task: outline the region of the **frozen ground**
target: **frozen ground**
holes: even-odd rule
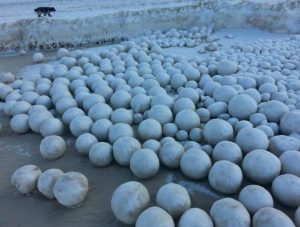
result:
[[[0,6],[1,10],[0,15],[0,50],[9,49],[55,48],[59,46],[69,46],[88,45],[106,42],[114,42],[122,38],[126,38],[146,31],[150,29],[160,29],[165,30],[174,27],[185,27],[193,25],[204,25],[218,27],[227,27],[240,28],[247,27],[258,28],[274,32],[291,33],[300,33],[299,0],[284,1],[280,0],[269,1],[265,0],[260,1],[256,0],[186,0],[182,1],[176,0],[151,1],[139,0],[130,0],[126,1],[118,0],[107,1],[103,0],[99,1],[94,0],[82,1],[77,0],[73,1],[43,1],[43,6],[55,6],[57,11],[52,18],[37,18],[33,10],[37,7],[41,6],[39,1],[24,1],[16,0],[10,1],[0,0]]]

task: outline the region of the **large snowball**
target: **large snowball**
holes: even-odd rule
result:
[[[50,169],[40,174],[40,175],[38,179],[37,186],[39,191],[45,196],[50,199],[52,199],[55,197],[54,194],[53,189],[56,182],[58,178],[62,176],[64,174],[61,170],[57,169]]]
[[[276,198],[282,203],[287,206],[294,207],[296,207],[300,205],[300,178],[294,175],[290,174],[284,174],[275,178],[273,182],[272,183],[272,192],[275,197]]]
[[[149,208],[148,208],[141,213],[137,219],[135,226],[138,227],[154,227],[152,226],[159,227],[175,227],[174,221],[173,220],[171,216],[164,210],[159,207],[154,206]]]
[[[130,160],[130,168],[134,175],[141,179],[146,179],[156,175],[159,170],[159,160],[155,152],[149,149],[145,149],[136,150],[138,151],[134,152]]]
[[[132,109],[133,109],[135,113],[143,113],[150,108],[151,99],[150,97],[143,94],[139,94],[135,96],[131,99],[130,105]]]
[[[244,120],[249,118],[251,114],[255,113],[257,109],[257,104],[255,100],[251,97],[245,94],[235,95],[229,102],[228,109],[229,114],[233,117],[235,117],[239,119],[240,120]]]
[[[230,141],[220,141],[214,148],[212,154],[214,161],[225,160],[233,162],[238,164],[239,163],[240,163],[243,157],[242,152],[240,148],[237,144]]]
[[[64,126],[62,122],[58,119],[54,118],[49,118],[44,120],[43,120],[40,125],[40,131],[41,133],[44,137],[52,135],[62,135],[64,131]]]
[[[194,180],[198,180],[203,178],[206,177],[211,167],[211,161],[209,157],[205,152],[198,148],[191,148],[184,153],[181,159],[180,164],[181,171],[185,174],[184,175]]]
[[[173,218],[177,218],[183,213],[190,208],[191,204],[190,196],[189,195],[186,189],[182,186],[178,184],[173,183],[169,183],[167,184],[162,186],[158,191],[156,197],[156,204],[163,209],[169,213]]]
[[[192,129],[200,126],[200,119],[198,115],[195,111],[187,109],[181,111],[176,115],[175,120],[175,122],[179,129],[185,130],[188,131]]]
[[[95,121],[99,120],[100,119],[108,119],[110,118],[113,111],[111,107],[105,103],[97,103],[90,108],[88,112],[88,116],[94,120]]]
[[[88,155],[90,150],[92,146],[98,142],[97,138],[92,134],[88,133],[83,133],[85,134],[82,134],[76,139],[75,146],[78,152],[83,155]]]
[[[54,186],[53,192],[54,192],[55,197],[60,204],[67,207],[74,207],[80,205],[84,200],[87,194],[89,187],[88,183],[88,179],[82,174],[78,172],[68,172],[58,178]]]
[[[269,144],[269,141],[267,135],[261,130],[256,128],[246,127],[244,128],[242,128],[238,133],[236,137],[236,142],[240,147],[244,153],[248,153],[253,150],[258,149],[267,149]]]
[[[239,196],[239,201],[245,206],[249,213],[253,215],[255,213],[260,209],[266,207],[273,207],[273,199],[271,195],[264,187],[257,185],[248,185],[241,190]]]
[[[174,141],[172,141],[164,143],[159,152],[159,158],[162,163],[169,168],[176,168],[180,166],[180,162],[181,158],[184,153],[184,147],[180,144],[179,143]]]
[[[276,227],[295,227],[295,225],[293,222],[286,214],[279,210],[274,208],[268,207],[266,207],[261,209],[257,212],[255,214],[253,217],[252,222],[252,226],[255,227],[271,227],[269,226]]]
[[[118,108],[128,108],[130,106],[131,96],[127,91],[122,90],[118,90],[111,96],[110,101],[111,106],[115,109]]]
[[[250,227],[250,225],[251,221],[250,216],[245,207],[239,202],[238,201],[231,198],[226,198],[215,201],[210,210],[210,215],[216,227],[230,227],[234,226],[239,227]]]
[[[285,152],[291,150],[299,150],[300,148],[300,140],[296,138],[290,136],[282,135],[278,135],[273,137],[270,139],[269,147],[269,150],[277,156],[279,157],[281,155]]]
[[[173,120],[173,116],[172,112],[169,107],[168,107],[164,105],[155,105],[149,110],[148,114],[148,118],[151,118],[156,120],[162,124],[163,125],[172,121]]]
[[[140,183],[134,181],[130,181],[120,185],[114,192],[112,196],[111,203],[111,207],[113,212],[117,219],[124,223],[129,225],[135,223],[138,217],[148,206],[150,202],[150,196],[148,191],[145,186]]]
[[[125,136],[132,137],[134,136],[134,132],[131,126],[127,124],[123,123],[117,123],[109,128],[108,139],[109,137],[109,142],[112,144],[120,138]]]
[[[292,111],[294,112],[289,112],[284,115],[281,119],[280,122],[280,131],[284,134],[288,135],[292,133],[300,133],[300,126],[299,128],[300,122],[300,112]]]
[[[27,114],[18,114],[13,117],[10,122],[10,126],[13,131],[17,133],[26,133],[29,129],[29,125],[28,121],[29,117]]]
[[[107,119],[98,119],[93,125],[91,130],[92,134],[98,138],[98,139],[103,141],[108,140],[108,135],[110,127],[113,125],[111,121]]]
[[[113,155],[116,161],[121,165],[127,166],[130,164],[130,160],[134,152],[135,152],[141,148],[141,145],[139,141],[133,137],[127,136],[123,136],[125,137],[121,137],[114,142],[113,145]]]
[[[233,138],[233,129],[231,125],[227,122],[225,120],[219,119],[211,119],[213,120],[209,120],[204,127],[203,132],[205,138],[209,144],[214,145],[215,145],[220,142],[226,140],[232,140]]]
[[[242,170],[241,170],[239,166],[231,162],[225,160],[221,160],[214,163],[212,167],[209,172],[208,179],[211,186],[217,191],[221,192],[225,194],[232,194],[236,192],[237,192],[241,185],[243,178]]]
[[[281,168],[281,164],[279,159],[273,154],[272,153],[262,149],[257,149],[252,151],[245,156],[243,161],[242,164],[242,168],[244,172],[245,175],[251,180],[261,185],[266,185],[272,182],[272,181],[275,177],[279,175]]]
[[[146,119],[139,124],[138,128],[138,132],[141,139],[145,141],[146,140],[153,139],[158,140],[161,138],[162,134],[162,129],[161,125],[157,120],[151,119]]]
[[[191,208],[184,212],[179,221],[178,226],[179,227],[213,227],[214,225],[210,217],[204,210],[197,208]]]
[[[52,118],[53,117],[51,113],[48,111],[36,111],[31,114],[30,115],[28,120],[31,130],[37,133],[40,133],[40,126],[42,122],[46,119]]]
[[[110,164],[113,158],[112,146],[108,143],[104,142],[99,142],[101,143],[97,143],[92,146],[89,152],[89,158],[93,165],[94,164],[96,166],[102,167],[106,166]]]
[[[25,194],[29,194],[35,189],[37,184],[38,178],[42,172],[40,168],[34,165],[26,165],[17,169],[13,174],[11,178],[11,182],[17,189],[20,193]]]
[[[279,123],[282,116],[288,112],[289,112],[289,110],[287,106],[283,103],[279,101],[275,100],[270,100],[272,101],[269,101],[262,106],[262,110],[261,111],[266,117],[270,122],[275,122]]]
[[[45,59],[44,55],[41,53],[34,53],[32,59],[34,63],[42,63]]]
[[[300,152],[295,150],[290,150],[285,152],[284,152],[279,158],[281,162],[282,173],[289,173],[297,176],[300,177],[300,164],[299,166],[300,160]]]
[[[53,135],[52,136],[48,136],[43,139],[40,144],[40,152],[41,154],[45,159],[52,160],[56,159],[60,157],[65,153],[66,149],[66,144],[63,138],[59,136]]]
[[[73,135],[77,137],[78,137],[82,134],[89,132],[93,124],[93,122],[91,118],[87,116],[83,115],[79,115],[72,120],[70,124],[70,130]]]
[[[219,67],[218,65],[217,72],[218,74],[223,76],[224,75],[228,75],[236,73],[238,69],[238,65],[237,62],[232,61],[228,60],[223,60],[219,62]]]

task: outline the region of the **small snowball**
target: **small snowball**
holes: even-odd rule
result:
[[[48,160],[53,160],[58,158],[62,156],[66,151],[66,144],[63,138],[59,136],[53,135],[52,136],[48,136],[43,139],[40,144],[40,152],[42,156],[43,157]]]
[[[138,128],[138,132],[141,139],[145,141],[151,139],[158,140],[161,138],[162,134],[162,128],[160,124],[157,120],[151,119],[146,119],[139,124]]]
[[[83,155],[88,155],[91,148],[94,144],[98,143],[98,142],[97,138],[93,135],[89,133],[86,133],[82,134],[76,139],[75,146],[78,152]]]
[[[172,112],[167,106],[163,105],[155,105],[149,110],[148,114],[148,118],[151,118],[158,121],[159,123],[163,125],[167,123],[169,123],[173,120],[173,116]]]
[[[229,114],[233,117],[235,117],[241,120],[247,119],[249,118],[251,114],[255,113],[257,109],[257,104],[255,100],[251,97],[249,95],[243,94],[242,94],[234,96],[229,102],[228,109]]]
[[[224,76],[224,75],[228,75],[236,73],[238,70],[238,64],[236,62],[228,60],[223,60],[219,62],[219,65],[217,69],[218,74]]]
[[[300,160],[300,152],[295,150],[288,150],[282,154],[279,158],[281,162],[282,173],[287,173],[292,174],[296,176],[300,177],[300,164],[299,166]]]
[[[200,126],[200,119],[196,112],[188,109],[184,110],[183,110],[178,113],[175,118],[175,122],[179,129],[182,129],[188,131],[192,129]]]
[[[40,133],[40,126],[42,122],[46,119],[53,118],[52,114],[48,111],[47,110],[45,111],[36,111],[29,115],[29,119],[28,120],[29,126],[33,132]]]
[[[46,60],[45,59],[45,58],[43,54],[41,53],[34,53],[32,59],[34,63],[41,63]]]
[[[114,109],[119,108],[129,108],[131,99],[131,95],[126,91],[122,90],[118,90],[111,96],[110,103],[111,105]]]
[[[225,160],[238,164],[242,161],[243,157],[240,147],[236,144],[230,141],[221,141],[215,146],[213,151],[212,154],[214,161]]]
[[[175,137],[176,133],[177,133],[178,129],[177,125],[173,123],[168,123],[164,125],[163,128],[163,135],[167,137]]]
[[[191,208],[186,211],[183,214],[180,218],[178,225],[178,227],[213,227],[214,225],[210,217],[204,210],[197,208]]]
[[[73,135],[77,137],[78,137],[82,134],[89,132],[93,124],[93,122],[91,118],[87,116],[83,115],[78,115],[80,116],[77,116],[71,121],[70,126],[70,130]]]
[[[0,83],[10,84],[11,83],[15,81],[15,75],[9,72],[5,73],[0,76]]]
[[[123,123],[117,123],[109,128],[108,137],[110,143],[112,144],[118,140],[119,138],[127,136],[129,137],[133,137],[134,136],[134,132],[132,127],[130,125]]]
[[[89,158],[93,165],[101,167],[107,166],[112,162],[113,156],[112,147],[109,143],[103,142],[99,142],[101,143],[95,143],[91,148],[89,152]]]
[[[282,134],[284,134],[288,135],[292,133],[300,133],[300,128],[298,127],[300,123],[300,112],[292,111],[293,112],[289,112],[284,115],[283,116],[280,121],[280,130]]]
[[[262,107],[261,113],[263,113],[266,117],[269,122],[275,122],[279,123],[282,116],[286,114],[289,110],[287,106],[283,103],[279,101],[273,100],[271,100],[264,104]]]
[[[141,213],[137,219],[135,226],[138,227],[154,227],[152,226],[159,227],[175,227],[174,221],[173,220],[171,216],[164,210],[158,207],[154,206],[149,208],[148,208]]]
[[[45,196],[50,199],[51,199],[55,198],[53,191],[54,186],[58,178],[60,177],[64,174],[61,170],[57,169],[50,169],[40,174],[40,175],[38,179],[37,186],[39,191]]]
[[[62,135],[64,131],[64,126],[62,122],[58,119],[54,118],[50,118],[43,120],[40,125],[40,132],[44,137],[52,135]]]
[[[274,154],[279,157],[280,156],[285,152],[291,150],[296,150],[296,151],[300,150],[300,140],[299,140],[296,138],[289,136],[282,135],[278,135],[273,137],[270,139],[269,147],[268,149]]]
[[[170,141],[163,144],[159,152],[159,158],[162,163],[169,168],[176,168],[180,166],[180,162],[181,158],[184,153],[184,149],[182,145],[175,141]]]
[[[17,133],[26,133],[29,129],[29,125],[28,121],[29,117],[27,114],[18,114],[13,117],[10,122],[10,126],[13,131]]]
[[[147,148],[153,151],[154,151],[157,155],[159,151],[161,147],[161,146],[160,142],[156,140],[151,139],[146,141],[145,141],[142,146],[143,148]]]

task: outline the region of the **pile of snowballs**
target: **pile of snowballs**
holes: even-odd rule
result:
[[[226,195],[230,195],[240,192],[239,201],[228,199],[217,201],[211,209],[210,215],[216,226],[223,226],[227,222],[236,221],[238,226],[249,226],[251,213],[254,226],[264,226],[260,223],[265,217],[273,222],[272,226],[294,226],[293,222],[283,213],[273,207],[273,196],[284,205],[295,208],[300,207],[300,135],[300,63],[300,38],[295,36],[284,40],[263,40],[244,46],[239,42],[226,51],[213,51],[205,60],[195,57],[188,61],[183,57],[165,54],[160,43],[142,38],[135,41],[128,41],[102,50],[98,53],[91,51],[59,49],[57,53],[59,63],[43,65],[39,74],[31,74],[22,79],[10,80],[0,84],[0,98],[5,101],[3,109],[6,115],[11,116],[11,129],[18,133],[25,133],[31,130],[44,136],[40,147],[41,155],[47,159],[58,159],[64,154],[66,147],[62,134],[68,129],[77,139],[75,145],[79,153],[88,157],[95,166],[103,167],[111,164],[113,160],[120,165],[129,167],[134,175],[140,179],[145,179],[155,176],[158,172],[161,164],[171,169],[179,168],[185,176],[193,180],[208,179],[210,186],[215,190]],[[137,220],[137,226],[146,226],[147,219],[158,215],[172,223],[169,214],[175,218],[180,214],[175,215],[157,199],[157,205],[164,210],[153,208],[142,213]],[[136,183],[132,186],[124,186],[125,194],[142,191],[136,204],[143,203],[129,222],[134,223],[137,217],[148,205],[149,197],[143,187]],[[116,192],[112,200],[112,207],[117,218],[127,224],[127,215],[124,220],[117,207],[125,204]],[[244,177],[254,183],[241,189]],[[175,211],[183,205],[174,198]],[[191,216],[206,215],[198,211],[191,211]],[[181,34],[178,30],[172,29],[168,34]],[[271,185],[271,193],[264,188]],[[207,39],[214,39],[213,35],[208,34]],[[297,212],[296,222],[299,223],[299,212]],[[181,36],[173,35],[179,42]],[[139,188],[132,192],[130,187]],[[184,215],[188,221],[190,216]]]

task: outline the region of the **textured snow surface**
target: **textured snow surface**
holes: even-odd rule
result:
[[[76,0],[60,0],[47,0],[42,2],[35,0],[0,0],[0,50],[37,48],[56,48],[60,46],[76,46],[118,41],[118,40],[142,33],[150,29],[158,29],[165,30],[174,27],[185,27],[195,25],[205,25],[217,27],[230,27],[235,28],[250,27],[262,29],[274,32],[291,33],[300,33],[300,27],[299,0],[291,0],[287,1],[279,0],[207,0],[163,0],[159,1],[153,0],[118,0],[104,1],[88,0],[84,1]],[[38,18],[33,9],[42,6],[54,6],[57,11],[51,18],[47,17]]]

